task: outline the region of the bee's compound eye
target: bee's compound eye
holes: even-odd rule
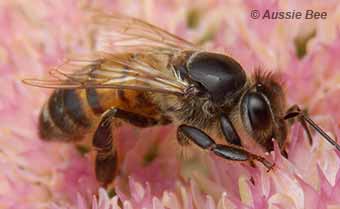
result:
[[[249,120],[253,129],[264,129],[268,128],[271,124],[271,118],[270,107],[267,103],[263,95],[259,93],[255,92],[251,92],[246,95],[246,98],[247,112],[249,119]]]

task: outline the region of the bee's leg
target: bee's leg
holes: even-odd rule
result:
[[[305,123],[309,125],[316,131],[325,139],[331,144],[339,151],[340,151],[340,145],[338,144],[337,144],[336,140],[333,139],[324,131],[309,117],[307,113],[306,113],[302,110],[296,105],[293,105],[292,107],[288,109],[285,116],[284,117],[285,120],[287,120],[291,118],[298,117],[300,121],[301,120],[305,122]]]
[[[126,111],[121,109],[115,108],[112,110],[115,112],[114,116],[128,123],[138,127],[148,127],[156,125],[160,122],[159,121],[153,118],[146,117],[135,113]]]
[[[194,127],[185,125],[181,125],[178,129],[184,135],[197,145],[203,149],[207,149],[211,151],[215,154],[225,159],[237,161],[250,161],[255,160],[260,162],[269,170],[273,169],[274,164],[268,161],[263,157],[249,152],[241,147],[234,145],[228,145],[216,144],[214,140],[201,130]]]
[[[313,143],[313,141],[311,133],[309,127],[308,127],[306,122],[303,118],[301,114],[300,114],[296,116],[298,120],[304,129],[307,135],[310,145],[314,144]],[[294,105],[289,108],[288,109],[286,113],[286,115],[288,115],[294,112],[298,112],[303,111],[303,115],[304,114],[308,116],[308,112],[305,110],[300,110],[298,106],[296,105]]]
[[[177,131],[177,136],[176,136],[178,144],[182,146],[186,146],[190,145],[190,139],[186,136],[184,135],[182,131],[178,128]]]
[[[227,115],[222,114],[220,118],[220,127],[224,136],[224,137],[229,144],[235,145],[240,147],[242,146],[240,138],[231,121]],[[249,162],[252,167],[256,167],[256,166],[253,160],[249,160]]]
[[[117,154],[114,145],[112,137],[112,122],[114,118],[119,119],[139,127],[145,127],[152,126],[158,124],[163,124],[167,121],[159,121],[153,118],[149,118],[138,114],[126,111],[116,108],[111,108],[103,113],[103,114],[96,130],[93,137],[93,145],[97,152],[96,159],[96,163],[95,167],[97,180],[101,182],[105,185],[109,183],[114,179],[115,173],[117,169]]]
[[[232,123],[229,118],[225,115],[223,114],[220,118],[220,126],[223,134],[228,143],[239,146],[242,146],[240,138],[235,129]]]
[[[109,109],[108,111],[104,112],[96,130],[93,137],[93,145],[97,151],[96,156],[95,163],[95,167],[96,177],[98,181],[104,184],[104,186],[110,183],[113,179],[115,175],[117,168],[117,153],[113,143],[112,134],[112,120],[116,113],[115,109]]]
[[[222,114],[220,118],[220,126],[223,134],[227,142],[234,145],[241,146],[242,146],[240,138],[231,121],[226,115]],[[268,151],[269,151],[273,150],[273,146],[274,146],[273,142],[270,140],[266,143],[260,144]],[[287,154],[285,150],[283,150],[282,153],[286,158],[287,156]],[[252,166],[254,166],[254,162],[250,162]]]
[[[307,135],[309,142],[310,145],[314,144],[313,143],[313,141],[310,129],[309,128],[307,125],[306,121],[304,120],[300,117],[298,119],[305,131]]]
[[[229,144],[233,144],[238,146],[242,146],[240,138],[235,129],[232,123],[228,117],[224,115],[222,115],[220,119],[220,127],[224,136],[226,140]],[[185,146],[190,144],[190,139],[183,134],[180,130],[181,129],[177,129],[177,140],[180,145]]]

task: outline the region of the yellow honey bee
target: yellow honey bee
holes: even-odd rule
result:
[[[139,127],[147,127],[172,123],[178,125],[177,138],[180,145],[195,144],[225,159],[239,161],[259,161],[269,169],[274,165],[262,156],[250,152],[245,149],[235,126],[240,126],[247,134],[267,151],[273,150],[272,137],[276,140],[284,154],[288,129],[287,119],[296,117],[304,126],[309,136],[307,123],[321,134],[340,151],[340,146],[323,131],[302,111],[295,105],[290,108],[286,108],[286,99],[282,86],[274,75],[257,72],[252,75],[247,75],[239,63],[227,55],[205,51],[194,44],[155,26],[141,20],[121,15],[112,15],[96,14],[93,19],[97,30],[96,41],[96,48],[90,56],[68,60],[63,64],[50,72],[52,78],[47,80],[33,79],[23,80],[27,84],[40,87],[56,89],[43,107],[39,119],[39,132],[42,139],[72,141],[81,138],[90,130],[95,129],[92,142],[96,152],[95,166],[97,179],[105,185],[114,179],[118,166],[115,140],[112,136],[113,126],[118,119]],[[225,138],[225,143],[219,144],[206,133],[214,132]]]

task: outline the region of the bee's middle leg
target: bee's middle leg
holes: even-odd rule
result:
[[[270,162],[263,157],[252,153],[247,151],[243,148],[239,146],[233,145],[228,145],[218,144],[209,136],[201,130],[197,128],[190,126],[184,125],[178,126],[178,131],[185,136],[191,141],[203,149],[210,150],[216,155],[225,159],[237,161],[251,161],[255,160],[260,162],[269,170],[273,168],[274,164]]]
[[[105,185],[109,184],[114,178],[117,171],[118,163],[117,156],[117,152],[115,147],[115,143],[113,143],[112,126],[114,119],[119,119],[139,127],[146,127],[155,125],[159,122],[153,118],[148,118],[144,116],[134,113],[126,111],[116,108],[111,108],[103,113],[102,117],[94,134],[92,143],[96,150],[95,168],[97,180]]]
[[[222,115],[220,118],[220,129],[221,129],[225,139],[229,144],[237,145],[238,146],[242,146],[240,138],[235,129],[230,119],[226,115]],[[177,140],[180,145],[185,146],[190,144],[190,139],[185,136],[180,130],[181,129],[177,129]]]

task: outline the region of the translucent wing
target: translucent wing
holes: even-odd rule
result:
[[[47,88],[64,88],[68,89],[73,88],[105,88],[128,89],[140,90],[182,95],[187,86],[187,83],[179,79],[175,71],[170,70],[166,73],[157,69],[152,66],[152,62],[158,63],[157,59],[152,61],[152,57],[148,56],[132,54],[109,54],[103,55],[93,58],[82,58],[78,60],[69,60],[60,66],[54,69],[49,72],[51,79],[46,80],[34,79],[25,79],[23,82],[30,85]]]
[[[98,38],[96,43],[97,50],[108,53],[125,52],[159,53],[172,54],[185,50],[199,50],[199,47],[162,29],[139,19],[122,15],[104,15],[100,13],[94,13],[93,19]]]
[[[188,84],[179,78],[175,70],[171,68],[171,59],[182,52],[190,50],[200,50],[195,45],[166,31],[148,23],[138,19],[121,15],[104,15],[100,13],[93,13],[92,20],[95,30],[95,39],[96,47],[91,57],[72,59],[50,72],[52,79],[47,80],[31,79],[24,80],[25,83],[35,86],[50,88],[113,88],[143,90],[166,93],[177,94],[183,94]]]

